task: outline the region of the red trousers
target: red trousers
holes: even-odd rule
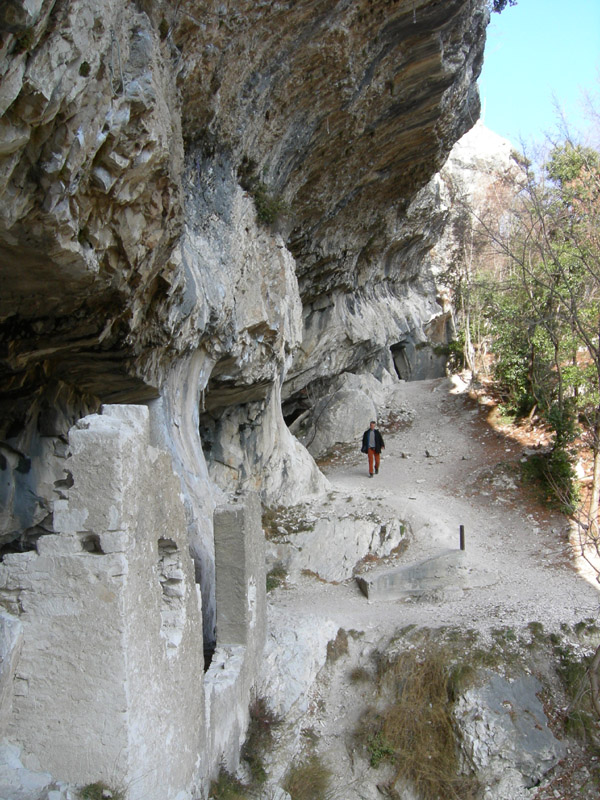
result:
[[[369,473],[373,475],[374,469],[374,466],[378,471],[380,463],[380,453],[378,453],[372,448],[368,448],[368,455]]]

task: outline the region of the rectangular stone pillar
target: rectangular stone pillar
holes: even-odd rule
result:
[[[13,699],[16,667],[20,657],[23,639],[23,629],[19,619],[5,612],[0,612],[0,740],[4,739],[11,716]]]
[[[217,508],[214,514],[216,592],[216,621],[217,645],[210,668],[205,677],[205,688],[207,723],[207,738],[211,772],[214,776],[223,762],[229,769],[235,769],[239,760],[240,747],[244,740],[249,717],[248,709],[259,672],[266,635],[266,588],[264,538],[261,521],[261,507],[257,494],[247,494]]]
[[[259,497],[253,493],[217,508],[214,515],[216,594],[217,645],[234,644],[250,645],[252,649],[262,649],[265,637],[265,612],[266,600],[264,538],[261,522],[261,511]]]

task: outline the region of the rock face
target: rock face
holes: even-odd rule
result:
[[[269,565],[273,567],[283,567],[293,578],[306,571],[314,574],[324,581],[344,581],[352,576],[358,564],[367,557],[381,558],[387,556],[406,540],[407,529],[394,514],[392,510],[383,503],[358,498],[329,491],[327,498],[318,505],[303,503],[285,508],[274,514],[269,526],[265,525],[265,530],[268,534],[267,557]]]
[[[14,673],[21,653],[23,638],[23,627],[19,620],[6,612],[1,612],[0,618],[0,731],[4,739],[12,713],[12,706],[14,694]]]
[[[525,675],[511,681],[490,672],[482,686],[468,691],[458,704],[456,716],[469,762],[485,782],[488,796],[504,800],[530,796],[524,790],[538,785],[543,775],[555,766],[566,753],[566,743],[557,739],[550,730],[543,706],[538,696],[542,689],[540,682],[533,676]]]
[[[368,371],[367,376],[344,372],[333,377],[322,377],[289,398],[284,404],[291,430],[316,458],[336,443],[355,441],[369,420],[383,413],[394,375],[406,380],[420,380],[443,376],[446,372],[450,342],[455,336],[453,294],[457,283],[485,253],[487,243],[473,233],[476,226],[472,213],[493,226],[506,214],[507,201],[521,172],[510,143],[479,122],[455,144],[442,169],[416,195],[408,207],[400,231],[419,231],[408,263],[416,267],[411,285],[418,293],[406,295],[400,304],[397,296],[380,297],[357,312],[363,323],[362,329],[355,318],[352,325],[355,335],[360,336],[359,331],[379,331],[383,340],[391,331],[395,335],[380,354],[366,359],[359,371]],[[327,348],[336,335],[343,341],[344,316],[332,307],[320,317],[319,328],[312,332],[306,326],[301,353],[305,353],[312,340],[317,348]],[[327,367],[333,374],[349,355],[347,346],[341,344],[328,353]],[[294,386],[293,377],[285,385]]]
[[[322,455],[338,442],[358,442],[369,422],[377,419],[377,409],[384,405],[386,397],[385,384],[371,375],[356,375],[352,373],[343,373],[329,385],[327,393],[311,404],[311,408],[294,421],[289,428],[315,457]],[[387,385],[393,385],[393,377],[387,373]]]
[[[25,752],[24,765],[31,769],[43,759],[45,769],[67,781],[87,783],[89,766],[74,742],[93,741],[98,755],[95,765],[98,777],[109,783],[117,777],[136,783],[138,796],[153,797],[157,779],[171,795],[194,780],[197,754],[203,743],[203,731],[198,725],[191,741],[185,735],[203,715],[203,697],[198,694],[184,706],[176,704],[191,676],[204,669],[203,647],[196,634],[201,624],[200,598],[187,545],[186,528],[177,479],[166,454],[149,448],[149,409],[137,406],[108,406],[104,414],[86,417],[71,430],[65,466],[73,477],[72,486],[54,506],[54,532],[39,537],[35,550],[6,555],[0,567],[0,597],[23,626],[22,650],[13,668],[14,698],[5,735]],[[156,759],[158,742],[170,739],[182,757],[161,769]],[[163,479],[157,488],[156,475]]]
[[[217,584],[217,646],[206,674],[202,632],[201,596],[190,551],[180,485],[167,453],[151,445],[150,413],[144,405],[105,406],[102,413],[85,417],[71,429],[63,464],[71,479],[54,504],[53,533],[41,534],[33,550],[5,555],[0,567],[0,603],[12,613],[2,615],[2,669],[0,673],[0,721],[5,739],[19,747],[0,749],[0,797],[39,797],[26,792],[50,784],[50,775],[82,785],[102,779],[109,786],[127,786],[131,800],[188,800],[204,789],[223,761],[235,768],[247,723],[251,688],[256,679],[266,635],[264,538],[260,524],[260,504],[257,496],[238,497],[215,510],[215,568]],[[82,757],[82,742],[93,743],[94,760]],[[177,758],[164,758],[165,744],[173,748]]]
[[[446,213],[445,226],[430,254],[433,271],[438,275],[453,264],[467,264],[469,257],[472,261],[478,244],[469,234],[476,223],[469,218],[469,208],[480,218],[489,223],[490,217],[502,215],[507,207],[506,201],[514,191],[514,181],[518,180],[522,171],[515,157],[514,149],[510,142],[487,128],[480,120],[476,125],[457,142],[439,176],[443,186],[441,200]]]
[[[310,390],[320,393],[342,371],[394,374],[393,348],[406,339],[419,343],[444,318],[430,270],[421,265],[436,235],[419,193],[478,114],[479,103],[474,83],[480,69],[488,14],[486,0],[302,0],[296,3],[119,1],[11,0],[0,8],[0,274],[3,286],[0,301],[0,545],[5,564],[36,564],[49,543],[73,532],[61,529],[61,513],[76,479],[67,467],[69,428],[104,404],[147,404],[150,442],[163,453],[170,494],[176,491],[202,602],[204,639],[216,643],[214,508],[236,489],[254,489],[268,503],[323,490],[326,485],[310,456],[284,427],[281,403],[296,412]],[[240,736],[243,714],[232,725],[228,742]],[[21,659],[33,647],[24,629]]]
[[[4,291],[0,332],[4,345],[2,376],[10,391],[3,405],[4,434],[13,441],[35,418],[48,435],[68,428],[54,410],[65,408],[70,420],[99,401],[143,401],[163,391],[176,356],[206,348],[206,366],[199,385],[213,394],[213,409],[223,384],[238,390],[234,402],[243,402],[242,386],[265,398],[265,385],[281,380],[286,356],[298,344],[298,316],[293,331],[284,322],[299,311],[296,277],[305,313],[302,356],[296,357],[285,394],[297,390],[313,376],[339,371],[385,349],[389,335],[368,308],[388,300],[397,305],[396,325],[404,323],[412,295],[409,253],[416,249],[414,231],[399,231],[403,212],[413,194],[441,164],[453,143],[477,115],[478,99],[472,83],[480,67],[486,14],[483,2],[318,3],[276,5],[245,2],[176,5],[118,3],[72,4],[46,1],[33,4],[10,3],[2,46],[2,209],[0,248]],[[255,231],[252,202],[242,196],[238,180],[256,196],[257,179],[291,208],[283,241]],[[269,301],[267,313],[237,293],[243,285]],[[435,312],[421,299],[414,322]],[[326,327],[329,335],[316,346],[310,341]],[[334,370],[331,355],[345,344]],[[261,262],[261,283],[251,272]]]
[[[394,370],[389,348],[409,331],[418,332],[440,314],[431,277],[419,271],[420,256],[433,245],[422,209],[405,214],[413,196],[442,163],[454,142],[478,115],[478,97],[473,83],[480,69],[487,12],[483,0],[439,2],[257,4],[249,2],[194,4],[36,2],[14,1],[3,11],[5,26],[0,53],[2,126],[0,152],[0,265],[3,287],[0,321],[2,396],[2,541],[25,548],[52,515],[46,460],[72,423],[104,402],[159,401],[164,445],[172,454],[185,493],[189,535],[202,582],[206,630],[214,619],[213,553],[210,517],[219,494],[209,479],[198,433],[200,420],[213,477],[224,487],[253,485],[266,497],[322,487],[313,465],[282,432],[280,400],[295,403],[307,385],[349,369]],[[256,221],[256,210],[269,220],[280,199],[290,209],[279,234]],[[264,446],[267,429],[277,439]]]

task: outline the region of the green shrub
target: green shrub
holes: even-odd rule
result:
[[[261,223],[268,225],[274,224],[280,217],[284,216],[290,211],[286,203],[272,193],[264,182],[257,177],[258,163],[244,154],[237,171],[238,179],[241,187],[251,195],[254,201],[257,215],[257,220]]]
[[[367,748],[370,758],[370,764],[373,768],[377,768],[380,762],[385,759],[389,759],[393,760],[396,754],[393,746],[384,736],[381,730],[367,738]]]
[[[274,224],[281,217],[286,215],[289,209],[284,201],[272,194],[264,183],[259,181],[254,185],[250,191],[255,203],[258,221],[267,225]]]
[[[266,591],[269,592],[285,583],[287,576],[287,572],[285,568],[282,564],[277,564],[266,574]]]
[[[573,459],[569,452],[561,448],[554,448],[551,453],[534,455],[525,462],[522,467],[523,480],[527,483],[534,483],[539,485],[543,492],[542,499],[550,506],[558,509],[562,512],[568,514],[573,513],[576,507],[579,496],[579,490],[573,465]]]
[[[125,800],[126,795],[124,791],[111,788],[107,784],[102,781],[100,781],[84,786],[79,792],[79,797],[83,800]]]
[[[222,767],[216,781],[211,782],[209,796],[210,800],[249,800],[249,796],[247,793],[247,787]]]
[[[312,755],[308,760],[292,766],[286,775],[283,787],[289,794],[293,800],[324,800],[329,790],[331,778],[330,770],[323,764],[318,756]]]
[[[465,368],[467,364],[467,361],[465,353],[466,340],[464,331],[460,331],[458,337],[450,342],[447,346],[448,350],[449,363],[449,367],[452,372],[457,372]]]
[[[254,784],[260,785],[265,782],[267,775],[263,762],[264,755],[272,747],[273,739],[273,732],[281,723],[280,719],[268,706],[265,698],[255,698],[249,707],[250,719],[247,734],[241,753],[243,759],[247,762]]]

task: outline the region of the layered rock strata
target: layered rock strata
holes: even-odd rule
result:
[[[441,314],[433,280],[418,267],[433,241],[425,207],[408,207],[480,110],[474,85],[481,63],[487,13],[485,0],[303,0],[294,3],[210,2],[11,0],[0,8],[0,278],[0,457],[1,545],[3,555],[23,565],[62,534],[58,510],[78,478],[64,469],[70,426],[105,403],[148,404],[151,444],[169,454],[182,496],[186,534],[201,592],[204,638],[214,644],[216,620],[213,509],[235,488],[254,488],[270,502],[322,490],[325,484],[310,456],[285,429],[281,408],[342,371],[395,371],[390,348],[408,333],[418,337]]]
[[[0,60],[2,87],[0,263],[3,285],[0,322],[2,393],[3,541],[31,547],[29,531],[52,530],[47,487],[60,477],[45,474],[45,454],[78,418],[103,402],[160,400],[164,444],[172,452],[184,486],[190,539],[203,581],[205,628],[214,620],[210,515],[215,503],[198,436],[198,415],[203,409],[206,451],[215,453],[215,473],[223,487],[250,484],[268,496],[321,486],[313,465],[283,432],[278,401],[301,394],[307,385],[342,371],[391,364],[388,347],[409,331],[418,331],[439,313],[432,281],[419,273],[419,258],[432,244],[427,228],[402,216],[412,196],[442,162],[454,141],[477,118],[478,101],[473,82],[480,67],[487,12],[479,0],[274,4],[113,3],[15,2],[6,6]],[[255,208],[272,210],[281,199],[288,206],[287,221],[279,234],[256,223]],[[261,432],[271,427],[275,440],[265,447]]]

